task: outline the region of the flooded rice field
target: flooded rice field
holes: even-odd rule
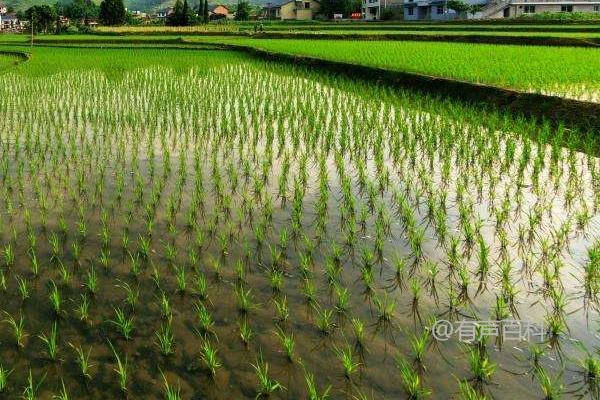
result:
[[[121,71],[117,79],[93,68],[32,77],[15,73],[0,74],[0,393],[7,398],[241,399],[246,398],[309,399],[436,399],[599,398],[600,159],[559,145],[557,141],[538,142],[495,116],[466,114],[453,105],[260,62],[229,60],[225,53],[205,53],[183,71],[153,64]],[[222,61],[204,66],[203,57]]]

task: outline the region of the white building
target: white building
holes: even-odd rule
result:
[[[404,0],[362,0],[362,9],[363,19],[368,20],[378,20],[382,19],[383,13],[387,10],[399,10],[402,8],[402,4]]]
[[[600,0],[479,0],[463,0],[463,2],[469,5],[478,5],[482,8],[475,13],[466,12],[460,15],[453,10],[448,8],[446,0],[405,0],[404,5],[404,20],[448,20],[461,18],[474,19],[484,19],[507,18],[519,17],[523,15],[548,12],[548,13],[563,12],[596,12],[600,13]]]
[[[519,17],[525,15],[541,13],[576,12],[588,12],[600,14],[600,0],[491,0],[489,4],[482,9],[482,14],[484,18],[504,18]]]

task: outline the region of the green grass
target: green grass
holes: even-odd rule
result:
[[[600,95],[600,49],[477,44],[459,43],[378,41],[374,42],[352,41],[321,41],[262,39],[203,38],[202,41],[219,42],[246,45],[281,53],[308,56],[394,70],[412,72],[529,91],[556,92],[566,96],[587,99],[591,95]]]
[[[85,48],[77,49],[42,47],[37,47],[32,50],[32,54],[30,61],[14,66],[12,71],[29,76],[44,76],[72,70],[88,70],[93,69],[103,71],[107,77],[119,77],[128,70],[156,65],[168,65],[177,71],[183,72],[195,65],[202,65],[207,67],[219,65],[224,59],[235,63],[246,60],[250,57],[240,53],[209,51],[166,51],[157,48],[147,49],[89,49]],[[6,46],[6,50],[17,50],[31,51],[28,47],[12,47]],[[0,45],[0,50],[4,49]]]
[[[530,46],[432,42],[393,41],[327,40],[311,41],[307,39],[258,39],[234,37],[212,37],[160,35],[156,36],[98,36],[90,35],[50,36],[36,37],[37,43],[52,41],[64,41],[65,45],[74,45],[79,42],[83,45],[113,46],[128,45],[143,47],[146,42],[148,47],[160,47],[226,43],[250,46],[281,53],[308,56],[357,64],[455,79],[526,91],[539,92],[590,101],[600,102],[600,49],[586,48]],[[90,63],[89,58],[77,58],[77,65],[108,69],[113,73],[121,69],[125,58],[132,50],[123,49]],[[43,70],[60,70],[65,63],[61,50],[45,50],[57,53],[55,57],[45,57],[43,61],[33,59],[30,64],[44,63]],[[169,54],[157,49],[149,50],[152,59],[171,63],[177,68],[179,57],[171,61]],[[5,36],[12,43],[17,42],[19,35]],[[140,61],[135,58],[126,63]],[[21,66],[16,69],[30,68]],[[191,59],[197,56],[190,54]]]

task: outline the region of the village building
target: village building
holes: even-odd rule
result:
[[[261,17],[265,19],[294,20],[313,20],[320,8],[320,2],[313,0],[306,0],[302,1],[290,0],[282,0],[280,1],[266,4],[261,11]]]

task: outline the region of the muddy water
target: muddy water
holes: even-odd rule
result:
[[[22,350],[17,348],[8,323],[0,327],[1,364],[12,371],[6,391],[8,398],[18,398],[26,386],[29,368],[40,385],[39,398],[51,398],[64,383],[72,398],[118,398],[124,395],[119,387],[109,340],[128,363],[127,398],[163,399],[163,372],[171,386],[180,385],[182,399],[222,399],[255,398],[258,384],[254,366],[260,353],[269,366],[269,375],[285,387],[274,398],[307,398],[304,371],[313,371],[320,392],[331,385],[331,398],[407,398],[395,360],[400,356],[412,362],[411,339],[431,326],[431,318],[489,320],[500,286],[501,242],[495,214],[505,198],[523,197],[520,210],[512,200],[505,228],[516,294],[516,319],[542,324],[551,304],[544,291],[540,263],[563,262],[556,285],[564,290],[568,302],[563,316],[569,329],[551,343],[538,343],[545,351],[540,364],[554,376],[561,372],[565,390],[592,398],[577,362],[584,355],[574,341],[580,341],[592,352],[598,345],[598,304],[585,308],[580,281],[589,249],[600,236],[600,221],[594,175],[600,167],[599,160],[563,149],[557,165],[563,176],[550,175],[551,147],[547,146],[537,186],[533,181],[533,161],[526,166],[523,182],[517,179],[517,166],[527,140],[512,132],[494,132],[444,113],[424,112],[384,91],[360,88],[349,82],[251,62],[226,64],[208,71],[193,68],[180,74],[161,66],[126,72],[118,82],[106,80],[100,72],[68,73],[32,79],[12,75],[0,78],[24,94],[25,101],[0,101],[7,117],[0,127],[6,169],[2,173],[2,244],[15,250],[15,262],[2,268],[7,290],[0,292],[0,308],[12,316],[24,315],[26,336]],[[542,398],[528,350],[534,342],[498,342],[491,337],[486,345],[491,361],[497,365],[490,381],[477,387],[494,398]],[[412,364],[435,399],[458,396],[458,380],[471,379],[468,345],[453,337],[446,341],[429,340],[422,364]],[[449,292],[459,290],[457,277],[448,264],[448,241],[441,243],[427,214],[427,199],[445,190],[448,236],[456,236],[470,283],[456,313],[448,313]],[[487,289],[479,293],[476,247],[469,255],[458,220],[465,197],[472,202],[473,215],[482,221],[480,236],[490,249],[490,271],[484,280]],[[390,226],[384,237],[381,258],[373,262],[373,293],[366,291],[361,272],[363,250],[376,248],[378,210],[389,216]],[[551,241],[564,220],[572,219],[585,208],[591,214],[582,231],[571,225],[567,247],[554,257],[541,259],[544,238]],[[423,234],[423,259],[415,264],[406,226],[399,214],[394,193],[403,193]],[[166,357],[159,353],[155,334],[164,322],[158,300],[162,290],[171,302],[175,353]],[[366,209],[364,230],[358,227],[353,245],[347,245],[347,205],[344,200],[343,181],[348,179],[358,222],[360,209]],[[338,286],[349,290],[346,312],[334,311],[338,298],[326,274],[336,248],[340,248]],[[89,322],[82,322],[75,311],[86,291],[83,284],[91,267],[98,273],[99,289],[91,298]],[[307,174],[302,196],[301,235],[292,237],[293,179],[301,180],[303,167]],[[234,267],[240,259],[247,269],[242,285],[251,291],[254,305],[246,315],[238,311],[235,292],[240,283]],[[540,203],[545,209],[531,239],[519,250],[518,229]],[[468,149],[491,149],[495,142],[503,155],[510,140],[517,143],[513,158],[506,164],[501,156],[491,162],[492,173],[483,169],[487,156]],[[200,347],[207,338],[217,349],[221,366],[212,378],[200,360]],[[326,233],[317,227],[321,160],[327,172]],[[111,322],[118,306],[135,320],[132,340],[124,340]],[[315,286],[316,304],[308,305],[302,290],[306,281],[299,264],[310,248],[313,254],[309,279]],[[91,350],[92,380],[82,379],[70,343]],[[38,335],[49,334],[54,321],[59,328],[58,361],[49,361]],[[214,318],[213,332],[202,338],[197,332],[196,302],[202,302]],[[274,291],[268,279],[275,248],[285,253],[280,266],[284,276],[281,291]],[[140,237],[151,239],[151,249],[137,277],[131,274],[131,256],[140,252]],[[389,173],[389,183],[374,195],[375,203],[371,210],[368,189],[361,189],[359,163],[362,158],[368,183],[377,189],[382,175]],[[359,369],[348,379],[336,350],[351,348]],[[275,332],[280,328],[295,338],[294,362],[287,360]],[[53,314],[48,298],[50,280],[56,282],[64,300],[60,316]],[[437,263],[440,271],[434,280],[438,299],[426,288],[425,260]],[[408,271],[403,285],[394,285],[393,259],[405,258]],[[381,319],[375,302],[386,295],[395,304],[390,320]],[[365,325],[364,349],[356,348],[351,319],[360,319]],[[325,335],[317,326],[319,310],[333,310],[331,332]],[[135,308],[124,303],[123,281],[140,290]],[[37,278],[31,272],[29,232],[37,239],[34,248],[41,265]],[[240,340],[239,325],[245,320],[256,334],[247,346]],[[277,320],[276,302],[286,298],[290,316],[284,323]],[[194,278],[201,274],[208,280],[207,299],[199,298]],[[272,220],[260,245],[255,231],[273,208]],[[424,292],[414,308],[409,279],[420,281]],[[30,298],[21,300],[16,277],[24,277],[31,286]],[[287,202],[280,199],[280,178],[288,167]],[[187,288],[179,294],[176,269],[185,267]],[[574,205],[565,208],[568,185],[576,185]],[[80,208],[88,231],[84,239],[78,230]],[[442,176],[443,159],[451,158],[450,178]],[[197,210],[196,225],[186,226],[189,210]],[[54,256],[49,239],[59,237],[59,254]],[[400,138],[399,157],[392,156],[394,140]],[[120,242],[123,231],[131,238],[125,250]],[[197,181],[203,184],[202,206],[198,201]],[[74,260],[73,242],[81,247],[80,259]],[[177,250],[174,259],[167,257],[167,243]],[[174,226],[168,226],[171,204],[175,210]],[[443,134],[452,129],[455,141],[444,141]],[[25,102],[44,93],[44,103]],[[103,223],[109,235],[108,244],[102,242]],[[529,142],[534,159],[541,147]],[[287,247],[280,243],[283,230],[288,233]],[[160,270],[160,291],[152,274]],[[61,275],[61,267],[71,273],[66,282]],[[144,220],[153,214],[151,231]],[[522,261],[531,259],[535,265],[525,268]],[[432,148],[426,137],[439,138]],[[101,262],[102,251],[109,261],[106,267]],[[155,197],[156,211],[147,212]],[[119,176],[124,182],[119,200]],[[67,224],[61,233],[60,218]]]

